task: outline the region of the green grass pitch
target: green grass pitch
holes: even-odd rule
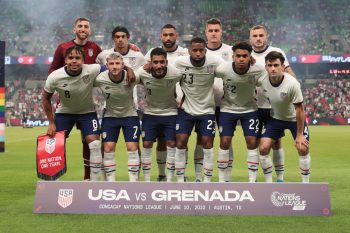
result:
[[[280,233],[293,232],[336,232],[350,232],[350,182],[350,126],[320,126],[310,127],[311,143],[312,173],[311,182],[328,182],[330,186],[331,204],[333,215],[329,217],[292,217],[246,216],[181,216],[109,215],[77,215],[33,214],[34,196],[37,179],[35,161],[36,137],[47,130],[43,126],[31,129],[15,128],[7,128],[5,139],[6,153],[0,153],[0,232],[82,232],[175,232],[210,232],[276,232]],[[59,180],[82,180],[83,173],[80,137],[79,132],[74,130],[67,142],[67,173]],[[235,154],[233,181],[245,182],[247,178],[246,159],[246,151],[241,129],[236,134],[233,143]],[[286,153],[286,165],[285,182],[299,182],[301,178],[299,174],[297,154],[290,133],[286,131],[286,137],[282,140]],[[120,141],[117,147],[117,180],[127,180],[126,152],[124,142]],[[194,140],[192,135],[189,145],[189,162],[186,174],[192,182],[194,178],[193,159]],[[152,181],[157,178],[157,168],[154,154],[152,169]],[[217,136],[215,143],[215,153],[217,154],[219,140]],[[263,176],[260,170],[258,181],[263,182]],[[213,179],[217,182],[217,169],[215,169]]]

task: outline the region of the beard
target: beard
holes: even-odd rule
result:
[[[163,46],[166,48],[170,48],[173,47],[176,43],[176,41],[172,42],[163,42]]]

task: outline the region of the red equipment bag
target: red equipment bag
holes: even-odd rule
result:
[[[67,169],[66,164],[66,150],[65,148],[66,140],[64,131],[60,131],[55,133],[54,137],[51,138],[47,135],[42,135],[38,136],[37,141],[36,166],[37,164],[37,176],[44,180],[56,180],[64,174],[65,174]]]

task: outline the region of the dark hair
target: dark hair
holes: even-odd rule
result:
[[[80,17],[76,19],[74,23],[75,26],[78,22],[82,21],[85,21],[90,22],[90,20],[88,18],[84,17]]]
[[[176,29],[174,25],[170,24],[166,24],[161,28],[161,32],[163,29],[174,29],[176,32]]]
[[[284,64],[285,58],[282,53],[276,51],[272,51],[268,53],[265,57],[265,64],[268,61],[273,61],[279,59],[281,62],[281,64]]]
[[[218,24],[222,27],[221,21],[219,19],[215,18],[210,18],[212,19],[207,20],[206,24],[206,28],[209,24]]]
[[[120,26],[118,26],[114,28],[112,32],[112,40],[114,37],[115,33],[120,32],[122,32],[126,33],[128,39],[129,37],[130,39],[130,34],[126,27]]]
[[[232,50],[235,52],[237,49],[246,50],[250,53],[249,54],[251,53],[253,49],[250,43],[243,41],[239,41],[237,42],[233,45]]]
[[[154,55],[159,56],[164,56],[165,58],[166,59],[167,59],[167,55],[166,51],[162,48],[154,48],[151,52],[150,57],[152,61],[152,58]]]
[[[200,43],[206,45],[206,42],[203,38],[199,37],[193,37],[195,38],[191,39],[190,44],[191,45],[194,43]]]
[[[66,51],[64,55],[64,58],[67,58],[71,52],[75,50],[77,53],[82,55],[84,62],[85,60],[85,56],[83,48],[81,46],[77,46],[76,45],[69,47]]]

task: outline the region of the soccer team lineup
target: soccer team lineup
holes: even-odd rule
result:
[[[116,181],[116,145],[123,142],[120,135],[122,130],[127,151],[127,164],[118,169],[128,169],[129,181],[151,181],[151,169],[158,169],[157,181],[174,182],[211,182],[214,175],[218,177],[218,182],[231,182],[234,150],[232,144],[237,126],[241,127],[244,135],[246,150],[247,182],[256,183],[259,169],[263,171],[265,182],[284,182],[285,152],[283,148],[283,139],[285,135],[292,135],[295,145],[295,151],[298,155],[301,183],[308,183],[310,179],[309,131],[305,119],[301,87],[283,51],[279,48],[270,46],[268,42],[268,31],[264,25],[251,25],[248,41],[239,41],[231,46],[222,42],[223,31],[221,21],[215,18],[209,19],[205,22],[205,38],[193,36],[185,48],[178,44],[178,32],[172,24],[166,24],[159,29],[160,37],[159,47],[153,48],[143,55],[137,45],[129,43],[130,33],[126,27],[116,26],[110,34],[114,44],[113,48],[102,50],[99,45],[88,39],[91,34],[90,21],[86,18],[76,18],[73,29],[75,36],[73,40],[61,43],[56,49],[42,95],[42,104],[49,123],[46,134],[50,137],[55,137],[56,132],[64,131],[66,140],[75,125],[81,133],[83,150],[84,170],[84,180],[97,181]],[[103,95],[104,103],[102,119],[98,118],[93,98],[96,89]],[[195,179],[189,180],[186,175],[186,168],[189,158],[194,160]],[[189,139],[191,134],[197,139],[193,154],[189,154]],[[157,163],[152,165],[152,150],[155,146]],[[214,147],[214,136],[220,138],[219,148]],[[53,101],[55,92],[59,97],[59,101]],[[217,151],[217,161],[214,161],[214,151]],[[277,179],[272,179],[275,172]]]

